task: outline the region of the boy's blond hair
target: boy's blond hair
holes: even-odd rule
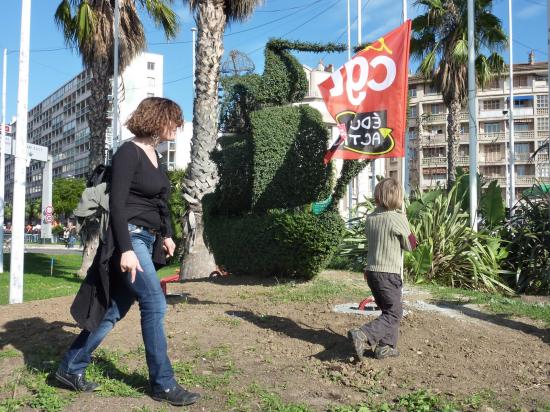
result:
[[[403,200],[403,188],[395,179],[391,178],[385,178],[378,183],[375,188],[374,196],[376,205],[384,208],[388,210],[399,210],[402,208]]]

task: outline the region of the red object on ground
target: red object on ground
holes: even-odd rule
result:
[[[365,310],[365,307],[370,303],[374,302],[374,298],[373,296],[369,296],[360,302],[359,305],[358,309],[361,310]]]
[[[160,281],[160,285],[164,295],[166,296],[167,292],[167,283],[171,283],[178,282],[179,280],[179,273],[176,273],[176,274],[162,278]]]

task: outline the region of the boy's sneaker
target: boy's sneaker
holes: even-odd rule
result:
[[[399,356],[399,351],[395,348],[392,347],[388,345],[384,345],[382,346],[377,346],[374,352],[374,355],[376,359],[382,359],[390,357],[395,357]]]
[[[368,341],[367,335],[359,328],[355,328],[348,331],[348,336],[349,340],[353,343],[355,350],[356,354],[360,361],[364,359],[364,355],[365,351],[370,350],[371,347]]]
[[[70,388],[75,391],[82,392],[91,392],[99,389],[99,385],[97,383],[91,382],[86,381],[84,374],[70,374],[60,369],[58,369],[55,374],[56,380],[62,383]]]
[[[200,398],[200,394],[191,392],[186,390],[177,383],[174,388],[166,390],[162,392],[153,393],[152,398],[157,401],[163,401],[175,406],[181,406],[190,405],[196,402]]]

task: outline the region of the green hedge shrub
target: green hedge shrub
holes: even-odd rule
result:
[[[316,109],[303,105],[304,106],[266,108],[251,114],[253,152],[252,169],[253,176],[252,193],[252,208],[257,211],[263,211],[279,208],[291,208],[327,198],[331,192],[333,170],[331,165],[325,167],[323,160],[329,136],[320,114]]]
[[[205,213],[205,232],[208,245],[214,252],[216,263],[232,274],[266,276],[297,277],[310,279],[320,272],[331,259],[340,242],[344,229],[344,222],[336,211],[329,211],[317,216],[305,209],[292,211],[270,210],[263,214],[249,214],[242,216],[230,216]]]
[[[218,169],[219,180],[216,187],[215,206],[216,213],[221,213],[231,215],[240,214],[251,209],[252,201],[252,146],[250,136],[236,135],[225,135],[220,141],[221,150],[213,151],[212,158]]]

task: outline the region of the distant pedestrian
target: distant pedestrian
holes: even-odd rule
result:
[[[65,244],[65,247],[68,248],[69,246],[70,229],[68,227],[64,227],[63,230],[63,240]]]
[[[387,178],[379,182],[375,189],[375,211],[367,216],[366,223],[366,234],[368,251],[365,272],[365,278],[376,302],[382,313],[378,318],[358,328],[349,331],[348,336],[353,343],[358,358],[362,360],[367,350],[374,350],[374,355],[377,359],[398,356],[397,343],[399,332],[399,324],[402,317],[402,280],[401,276],[402,256],[402,250],[413,250],[416,246],[416,240],[410,229],[406,215],[401,212],[403,201],[403,191],[401,186],[395,179]]]

